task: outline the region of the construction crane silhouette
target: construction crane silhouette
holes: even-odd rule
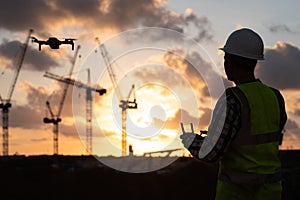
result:
[[[11,101],[12,96],[15,88],[20,71],[24,60],[26,51],[28,46],[29,41],[33,32],[32,28],[31,30],[30,28],[29,33],[23,48],[22,51],[20,58],[18,61],[13,79],[12,78],[12,83],[9,90],[7,99],[2,99],[0,95],[0,102],[1,100],[0,107],[2,110],[2,115],[3,123],[2,121],[3,135],[3,156],[8,156],[9,154],[9,134],[8,130],[9,126],[9,108],[12,106]]]
[[[51,118],[45,117],[43,120],[44,123],[52,123],[53,125],[53,143],[54,155],[57,155],[58,153],[58,126],[61,121],[60,115],[61,115],[62,110],[64,102],[67,92],[69,85],[70,84],[65,84],[59,105],[57,114],[55,115],[52,110],[49,101],[46,101],[46,105],[50,114]],[[68,75],[69,79],[70,78],[73,72],[73,71],[76,61],[79,49],[80,49],[80,45],[78,45],[76,50],[74,58],[72,60],[72,65]]]
[[[63,83],[76,86],[76,87],[86,89],[86,148],[88,155],[92,155],[92,107],[92,92],[95,92],[100,94],[98,95],[102,95],[106,93],[106,89],[101,88],[99,89],[96,88],[91,86],[90,77],[90,69],[87,69],[88,73],[88,83],[86,84],[71,78],[55,75],[55,74],[47,72],[44,75],[44,77],[50,78]]]
[[[108,71],[111,81],[116,92],[116,94],[120,102],[119,107],[121,108],[122,120],[122,156],[126,156],[127,154],[127,134],[126,130],[127,112],[128,109],[137,109],[137,105],[134,85],[132,85],[131,89],[126,99],[123,99],[121,92],[118,86],[116,76],[113,70],[110,56],[104,44],[100,42],[99,38],[95,38],[96,42],[98,42],[102,57],[103,57],[105,65]],[[134,97],[133,100],[129,100],[130,96],[131,98],[132,92]]]

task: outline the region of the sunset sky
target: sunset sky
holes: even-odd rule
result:
[[[265,60],[258,62],[256,74],[263,82],[280,90],[285,98],[288,117],[282,149],[300,149],[300,26],[299,1],[294,0],[280,1],[245,1],[231,0],[227,1],[159,0],[25,0],[5,0],[0,8],[0,96],[5,99],[11,84],[15,68],[22,50],[21,44],[25,42],[29,29],[34,29],[32,36],[45,41],[52,35],[62,40],[66,38],[75,38],[75,48],[80,45],[79,55],[76,60],[73,78],[83,82],[87,82],[87,69],[91,69],[91,79],[93,86],[107,88],[107,93],[102,96],[95,94],[93,104],[93,154],[102,155],[121,155],[121,113],[118,100],[109,77],[98,45],[95,40],[97,36],[104,44],[113,63],[113,67],[122,95],[122,99],[127,97],[132,84],[136,86],[137,110],[128,110],[128,144],[132,144],[135,154],[140,155],[146,152],[183,148],[178,138],[180,132],[180,122],[193,123],[197,131],[207,129],[215,103],[222,91],[219,83],[222,82],[224,88],[234,85],[226,80],[223,68],[223,53],[218,50],[225,42],[229,34],[236,29],[244,27],[251,28],[260,34],[265,44]],[[53,154],[53,124],[43,124],[43,118],[49,116],[45,103],[48,99],[56,114],[64,85],[43,76],[46,71],[63,76],[68,75],[75,52],[69,45],[62,45],[56,50],[44,45],[40,52],[37,44],[30,41],[13,96],[9,117],[9,154],[35,155],[40,154]],[[59,125],[59,154],[72,155],[85,154],[85,90],[69,86],[61,117],[62,121]]]

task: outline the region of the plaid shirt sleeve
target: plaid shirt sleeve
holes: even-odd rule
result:
[[[204,138],[197,136],[194,140],[191,145],[188,149],[193,156],[198,159],[207,162],[217,162],[222,156],[227,149],[228,146],[240,128],[241,123],[240,116],[241,110],[241,106],[237,98],[233,94],[229,87],[225,92],[218,101],[214,110],[212,120],[210,126],[209,126],[207,135],[205,139],[206,140],[206,145],[204,145]]]

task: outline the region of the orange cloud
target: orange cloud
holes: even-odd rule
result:
[[[43,35],[55,34],[53,32],[65,31],[65,33],[71,33],[77,32],[78,36],[78,30],[90,30],[90,31],[108,28],[117,30],[119,31],[142,26],[147,27],[163,27],[182,32],[184,31],[184,27],[191,25],[196,27],[197,32],[195,36],[197,40],[210,39],[212,38],[208,19],[204,16],[197,16],[188,8],[188,15],[182,14],[176,14],[165,7],[166,0],[151,0],[147,1],[131,0],[129,5],[122,0],[106,1],[108,0],[96,0],[74,1],[67,0],[55,1],[41,0],[37,2],[32,0],[27,1],[18,1],[18,3],[5,2],[2,6],[2,8],[9,11],[14,10],[13,17],[11,17],[11,12],[1,12],[2,16],[0,20],[0,27],[12,31],[22,31],[26,30],[30,27],[36,30]],[[77,27],[71,32],[72,27]]]

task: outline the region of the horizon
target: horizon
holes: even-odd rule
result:
[[[100,96],[93,92],[93,117],[91,121],[93,137],[92,154],[103,156],[111,154],[118,157],[122,154],[121,143],[122,123],[118,95],[114,89],[98,45],[94,40],[97,36],[105,46],[113,63],[114,72],[122,94],[121,99],[133,98],[133,94],[129,95],[132,83],[136,86],[135,94],[138,107],[127,111],[127,146],[132,145],[135,155],[140,156],[146,152],[184,148],[177,136],[181,135],[180,122],[186,124],[193,123],[197,132],[207,129],[216,100],[225,88],[234,85],[226,79],[223,67],[223,54],[218,50],[224,43],[228,35],[234,30],[245,27],[253,28],[264,39],[266,60],[258,62],[256,73],[257,77],[270,86],[280,89],[285,99],[288,118],[283,142],[279,150],[300,150],[300,70],[298,66],[300,61],[300,44],[298,36],[300,32],[300,16],[296,8],[299,2],[295,1],[278,2],[268,1],[261,2],[257,0],[247,6],[239,2],[203,2],[171,0],[167,1],[153,0],[145,2],[133,0],[126,6],[120,1],[73,1],[72,5],[65,1],[55,2],[39,1],[38,6],[32,0],[15,3],[6,1],[2,7],[3,16],[0,22],[0,55],[1,59],[0,74],[0,95],[5,100],[12,84],[16,66],[22,52],[21,45],[26,41],[29,28],[35,29],[32,36],[44,41],[50,37],[65,38],[74,38],[74,51],[69,44],[62,44],[59,49],[52,49],[44,44],[40,51],[37,43],[29,41],[27,49],[11,100],[12,106],[9,113],[9,155],[19,154],[23,155],[53,155],[53,124],[43,124],[43,118],[51,116],[44,102],[49,101],[55,115],[64,89],[64,84],[45,78],[44,75],[47,71],[66,78],[70,69],[74,65],[72,78],[87,84],[87,69],[91,70],[91,87],[107,89],[107,93]],[[87,155],[86,120],[86,103],[85,90],[70,85],[64,103],[61,115],[62,121],[59,125],[58,144],[58,155]],[[79,44],[81,47],[73,65],[75,50]],[[237,13],[226,14],[229,9],[241,10]],[[260,4],[260,10],[255,8]]]

